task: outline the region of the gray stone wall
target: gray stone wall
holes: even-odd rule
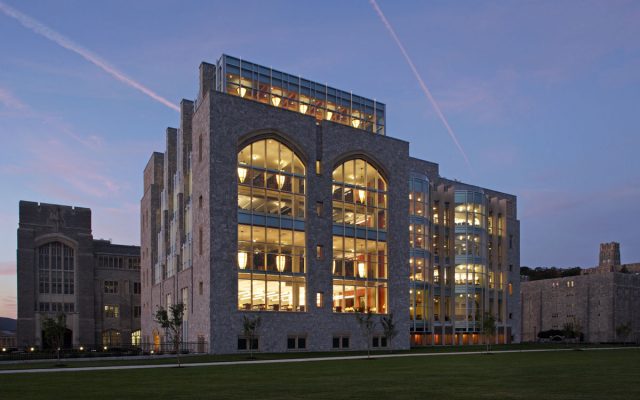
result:
[[[623,340],[616,335],[616,328],[622,324],[632,323],[632,333],[627,340],[640,341],[640,314],[636,309],[640,299],[640,275],[611,272],[525,282],[521,283],[522,306],[522,341],[537,341],[537,333],[551,329],[562,329],[565,323],[579,323],[586,342],[611,342]]]
[[[96,249],[103,254],[125,255],[138,257],[140,253],[139,247],[113,245],[104,241],[94,241],[91,230],[91,210],[86,208],[22,201],[19,205],[19,218],[17,260],[18,288],[18,322],[17,343],[19,347],[32,346],[42,346],[41,323],[43,318],[54,316],[55,312],[38,312],[38,302],[61,302],[74,303],[74,312],[65,313],[67,317],[67,327],[72,330],[72,346],[92,346],[100,343],[103,313],[99,303],[103,292],[96,287],[98,280],[109,278],[132,282],[140,280],[139,270],[114,270],[96,271]],[[51,242],[60,242],[74,249],[75,273],[75,280],[74,294],[39,294],[38,283],[37,248]],[[139,329],[139,320],[118,320],[111,323],[112,327],[128,334],[133,330]],[[121,309],[131,310],[134,305],[140,303],[139,296],[131,296],[127,299],[117,299],[122,302]]]
[[[389,183],[389,307],[398,321],[401,333],[394,343],[397,348],[408,348],[408,330],[401,328],[407,325],[408,291],[408,264],[407,219],[408,143],[327,122],[318,127],[314,118],[278,109],[215,92],[208,92],[200,103],[193,122],[194,138],[203,132],[203,160],[209,160],[209,188],[203,180],[207,174],[198,163],[194,162],[194,198],[204,193],[210,217],[202,216],[204,210],[194,213],[194,220],[206,226],[204,243],[208,245],[211,281],[205,288],[210,290],[211,312],[211,351],[219,353],[237,352],[237,337],[242,334],[242,317],[248,313],[237,311],[237,194],[236,171],[238,146],[253,136],[274,132],[279,139],[292,146],[307,164],[307,257],[308,275],[307,298],[308,310],[302,314],[263,313],[261,344],[264,351],[285,351],[287,335],[305,333],[308,339],[308,348],[312,350],[327,350],[331,348],[333,334],[352,334],[352,348],[363,348],[354,315],[333,313],[331,306],[332,283],[331,270],[331,172],[336,165],[350,156],[366,156],[387,172]],[[197,329],[199,308],[194,304],[194,316],[189,323],[191,332]],[[317,201],[324,201],[325,215],[317,217],[313,209]],[[315,260],[315,248],[319,243],[325,247],[324,260]],[[195,255],[194,276],[207,267],[202,265],[203,260]],[[315,293],[323,292],[324,304],[319,308],[315,306]],[[200,117],[210,98],[214,100],[210,104],[211,118]],[[315,174],[315,160],[321,160],[324,171],[320,176]],[[210,123],[210,135],[205,134]]]
[[[159,294],[153,292],[154,284],[153,267],[157,261],[158,248],[157,235],[160,224],[160,194],[163,186],[164,154],[154,151],[144,171],[144,194],[141,200],[141,263],[142,289],[141,304],[141,320],[142,340],[147,343],[152,341],[151,334],[154,327],[153,316],[156,306],[159,302]]]

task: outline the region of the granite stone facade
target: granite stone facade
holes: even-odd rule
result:
[[[615,242],[600,244],[599,266],[590,268],[583,268],[578,276],[522,282],[521,286],[522,330],[523,340],[528,342],[537,341],[539,332],[553,329],[562,331],[566,324],[578,326],[584,341],[593,343],[604,342],[640,341],[640,313],[637,308],[640,303],[640,263],[620,265],[620,245]],[[623,326],[630,328],[630,332],[624,337],[618,329]]]
[[[637,343],[640,339],[640,313],[637,306],[640,302],[640,275],[632,273],[602,272],[569,277],[526,282],[522,282],[521,288],[522,320],[522,340],[526,342],[538,341],[538,332],[554,329],[563,330],[565,323],[579,326],[584,341],[594,343],[630,341]],[[616,332],[616,328],[630,323],[631,331],[628,337],[620,337]]]
[[[180,129],[167,129],[165,153],[153,153],[144,171],[144,193],[141,203],[142,340],[157,345],[166,339],[151,317],[157,308],[183,302],[187,309],[183,333],[183,341],[199,344],[199,349],[213,353],[234,353],[243,350],[243,319],[260,316],[262,323],[259,332],[258,351],[281,352],[292,350],[292,340],[305,339],[294,346],[296,350],[325,351],[337,348],[364,349],[368,344],[353,312],[344,312],[334,303],[333,246],[335,230],[332,208],[334,185],[332,171],[346,161],[356,159],[364,160],[378,170],[386,182],[385,242],[388,272],[384,282],[387,292],[384,312],[373,316],[376,323],[373,345],[403,349],[422,344],[465,344],[477,339],[482,313],[490,311],[498,315],[498,341],[519,340],[519,227],[514,196],[472,186],[440,177],[437,164],[411,158],[407,142],[355,127],[361,125],[318,118],[305,112],[277,107],[280,101],[253,101],[225,88],[220,66],[204,63],[200,66],[200,88],[196,102],[182,100]],[[277,141],[293,151],[305,165],[304,218],[305,248],[305,298],[295,311],[248,309],[239,308],[239,274],[238,247],[239,203],[238,152],[246,146],[262,139]],[[410,181],[414,176],[425,182],[431,201],[425,210],[430,210],[435,201],[442,205],[439,222],[426,215],[420,221],[438,237],[438,244],[428,235],[421,251],[430,274],[420,275],[418,281],[430,295],[442,296],[435,314],[432,297],[420,317],[410,311],[415,278],[410,261],[413,243],[410,238]],[[472,257],[479,273],[473,284],[454,280],[457,265],[468,262],[454,256],[458,229],[454,224],[456,199],[467,192],[477,194],[476,204],[483,210],[476,227],[468,228],[482,243],[482,252]],[[392,342],[383,344],[380,318],[392,314],[399,332]],[[478,308],[456,314],[454,296],[463,292],[478,299]],[[500,230],[488,235],[487,224],[491,218],[500,221]],[[442,281],[434,282],[433,270],[437,265]],[[432,246],[439,247],[440,255],[434,257]]]
[[[100,348],[104,346],[116,346],[131,345],[132,333],[140,330],[140,254],[138,246],[117,245],[105,240],[95,240],[92,235],[91,222],[91,210],[87,208],[21,201],[19,205],[19,218],[17,259],[18,295],[17,347],[47,347],[47,342],[43,338],[41,327],[42,319],[64,313],[68,330],[65,339],[65,347]]]

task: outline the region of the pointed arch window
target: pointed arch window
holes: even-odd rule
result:
[[[300,158],[285,144],[273,138],[258,140],[242,148],[238,154],[237,176],[238,192],[238,252],[237,257],[238,279],[238,308],[242,310],[265,311],[306,311],[306,295],[305,202],[305,186],[306,168]]]
[[[362,312],[387,313],[387,245],[386,241],[387,217],[387,183],[380,171],[373,165],[360,157],[344,162],[333,170],[333,261],[332,265],[333,281],[333,312]]]
[[[75,294],[75,258],[74,249],[60,242],[52,242],[38,247],[38,272],[39,294]]]

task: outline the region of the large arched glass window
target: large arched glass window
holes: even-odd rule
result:
[[[238,277],[238,306],[239,310],[270,311],[306,311],[305,227],[305,166],[297,155],[287,146],[275,139],[262,139],[248,145],[238,152],[238,253],[237,257]]]
[[[52,242],[38,247],[38,270],[39,294],[75,294],[75,282],[74,275],[75,271],[74,254],[74,249],[60,242]]]
[[[387,218],[387,184],[378,169],[363,159],[352,159],[338,166],[333,173],[333,312],[370,311],[376,313],[387,313],[387,247],[386,240]]]

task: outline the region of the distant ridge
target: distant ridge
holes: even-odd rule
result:
[[[3,317],[0,317],[0,331],[16,331],[16,326],[17,322],[15,319]]]

